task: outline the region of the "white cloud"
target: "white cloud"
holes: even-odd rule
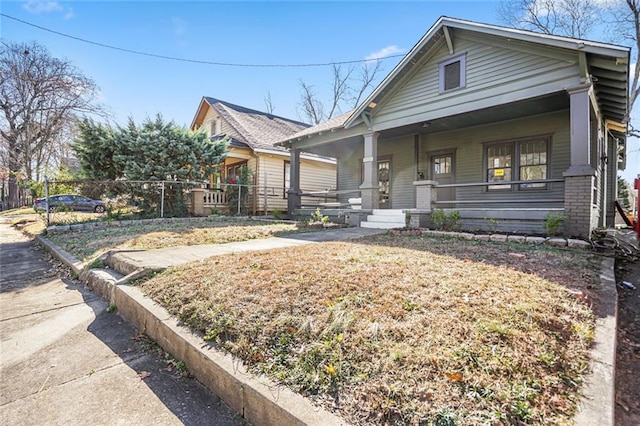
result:
[[[68,7],[70,8],[67,8],[65,13],[64,15],[64,19],[67,20],[73,19],[75,16],[75,14],[72,8]]]
[[[398,47],[397,45],[392,45],[383,48],[365,57],[365,60],[370,61],[381,59],[387,57],[398,54],[405,53],[406,49]]]
[[[183,19],[178,17],[172,17],[171,20],[174,34],[178,37],[181,37],[185,35],[187,31],[188,27],[188,23]]]
[[[22,6],[27,12],[35,14],[62,11],[63,8],[58,2],[54,1],[29,0]]]
[[[49,13],[59,12],[64,13],[64,19],[67,20],[71,19],[75,16],[72,8],[63,6],[62,4],[56,1],[28,0],[23,5],[23,9],[32,14],[36,14]]]

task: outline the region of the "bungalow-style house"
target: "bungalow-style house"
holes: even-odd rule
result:
[[[430,226],[436,209],[439,216],[457,211],[462,229],[545,234],[545,223],[564,221],[563,235],[587,238],[595,227],[613,225],[617,169],[624,168],[628,106],[629,48],[441,17],[361,105],[351,112],[285,138],[281,143],[291,149],[290,212],[300,207],[298,195],[307,189],[298,177],[299,152],[304,151],[338,157],[338,193],[345,201],[359,199],[362,209],[340,212],[353,223],[371,227],[401,227],[408,218],[414,226]]]
[[[251,172],[252,180],[249,187],[249,212],[255,215],[270,213],[276,211],[287,212],[287,191],[290,179],[290,157],[288,149],[273,144],[310,126],[304,123],[236,105],[210,97],[203,97],[191,125],[191,130],[203,129],[212,139],[228,138],[230,142],[226,159],[220,166],[220,173],[210,176],[209,189],[204,195],[205,207],[218,208],[225,203],[224,192],[218,191],[230,177],[239,176],[241,167],[246,166]],[[336,160],[332,157],[301,153],[299,166],[300,172],[299,183],[313,191],[324,191],[336,188]]]

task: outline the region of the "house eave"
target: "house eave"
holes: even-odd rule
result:
[[[337,162],[335,158],[329,157],[318,156],[304,153],[300,153],[300,158],[311,161],[315,161],[330,164],[336,164]],[[253,150],[257,154],[264,154],[275,155],[289,158],[290,153],[288,152],[258,148]]]
[[[195,115],[191,123],[190,128],[192,130],[196,130],[195,128],[196,124],[198,124],[198,119],[201,115],[201,111],[205,105],[209,105],[207,101],[206,102],[206,97],[203,96],[200,103]]]
[[[445,17],[440,17],[436,22],[387,76],[347,119],[343,127],[347,129],[362,121],[361,115],[365,112],[374,110],[369,106],[382,95],[402,72],[407,72],[420,61],[415,58],[431,40],[442,30],[450,28],[479,32],[509,39],[539,44],[581,52],[592,55],[615,59],[616,65],[628,65],[630,56],[630,49],[626,47],[611,45],[603,43],[544,34],[540,34],[522,30],[508,28]]]

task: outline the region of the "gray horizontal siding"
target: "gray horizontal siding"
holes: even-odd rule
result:
[[[378,142],[378,153],[379,157],[387,156],[391,158],[391,208],[395,209],[406,208],[413,208],[415,205],[415,190],[413,186],[413,182],[416,178],[414,147],[414,140],[413,136],[407,136],[388,140],[380,139]]]
[[[526,51],[513,49],[524,47],[487,38],[479,37],[473,40],[458,36],[453,38],[456,47],[455,56],[466,52],[466,87],[444,93],[439,93],[439,62],[451,56],[446,47],[442,46],[435,55],[397,89],[389,99],[385,99],[374,113],[374,130],[379,130],[413,122],[428,120],[555,92],[579,83],[579,73],[576,55],[557,51],[548,52],[531,48]]]
[[[360,169],[363,156],[363,141],[362,142],[338,145],[334,154],[337,158],[337,174],[338,190],[344,190],[359,189],[361,182],[361,174]],[[338,199],[342,202],[346,202],[350,198],[358,196],[357,193],[341,195]]]
[[[430,170],[426,153],[456,149],[456,164],[455,183],[471,183],[484,182],[484,146],[488,143],[512,140],[547,134],[551,136],[548,178],[561,178],[570,165],[570,131],[568,110],[556,113],[465,129],[421,136],[420,170]],[[480,187],[456,188],[456,199],[466,201],[507,200],[517,197],[519,199],[545,199],[549,198],[560,199],[564,197],[564,187],[562,183],[551,183],[551,190],[491,192]],[[514,204],[513,207],[525,207],[527,204]],[[503,204],[496,204],[495,207],[508,207]],[[549,204],[548,207],[557,207],[558,205]],[[464,209],[464,204],[458,206]]]

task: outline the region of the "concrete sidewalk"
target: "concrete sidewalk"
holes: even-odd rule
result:
[[[154,270],[158,270],[223,254],[251,251],[277,249],[329,241],[344,241],[382,233],[387,230],[355,228],[336,229],[296,234],[285,237],[274,237],[226,244],[187,246],[145,251],[112,251],[104,256],[109,269],[88,269],[80,261],[42,237],[37,237],[38,241],[56,257],[71,267],[92,290],[106,299],[110,305],[117,306],[118,312],[175,357],[183,361],[196,378],[249,422],[256,425],[269,425],[300,424],[324,426],[337,426],[345,424],[343,420],[324,410],[313,406],[304,398],[263,378],[256,378],[230,357],[215,350],[205,343],[201,337],[182,326],[163,309],[141,293],[136,287],[126,285],[128,280]]]
[[[0,224],[0,425],[125,425],[244,425],[245,421],[196,380],[179,377],[171,366],[147,340],[140,338],[137,329],[115,312],[110,312],[106,301],[77,281],[59,276],[61,272],[45,259],[45,255],[34,242],[6,224]]]

